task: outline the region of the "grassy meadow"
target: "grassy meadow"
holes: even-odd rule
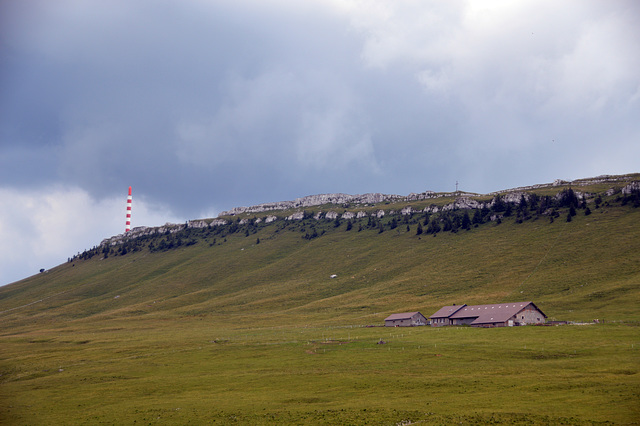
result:
[[[238,219],[256,218],[245,214],[226,227],[183,230],[142,239],[140,244],[84,258],[76,256],[69,262],[0,289],[0,424],[379,424],[637,424],[640,420],[640,266],[640,209],[613,196],[604,196],[597,207],[590,198],[591,215],[583,207],[567,222],[569,208],[558,207],[555,216],[535,214],[508,217],[453,232],[417,233],[418,225],[426,227],[427,218],[420,214],[393,219],[390,214],[371,227],[365,218],[351,222],[311,219],[318,210],[344,210],[345,206],[323,206],[308,210],[303,221],[285,221],[286,212],[273,224],[241,225]],[[465,327],[384,328],[384,320],[390,313],[420,311],[427,317],[444,305],[496,303],[531,300],[551,319],[590,323],[586,325],[484,329]],[[367,206],[368,211],[402,209],[402,204]],[[582,190],[606,191],[610,186],[599,184]],[[453,200],[437,199],[441,206]]]
[[[211,318],[207,319],[112,321],[104,325],[88,323],[2,336],[2,376],[0,421],[4,424],[263,424],[274,423],[312,424],[489,423],[565,424],[632,424],[638,421],[640,343],[638,326],[617,324],[489,329],[463,327],[434,329],[430,327],[404,328],[292,325],[260,328],[251,319]]]

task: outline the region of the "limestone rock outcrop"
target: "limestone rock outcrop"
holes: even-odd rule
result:
[[[126,233],[117,235],[103,240],[100,245],[116,245],[130,239],[157,234],[174,233],[187,228],[194,228],[198,229],[228,225],[233,220],[225,217],[245,214],[281,210],[295,210],[279,216],[272,214],[258,218],[244,217],[237,222],[241,225],[248,224],[270,223],[279,220],[297,221],[305,218],[305,208],[317,206],[325,206],[334,210],[315,211],[313,215],[314,220],[359,219],[370,216],[378,218],[397,215],[409,216],[420,212],[429,213],[490,208],[499,202],[517,205],[523,199],[527,202],[531,202],[531,196],[527,191],[543,188],[551,188],[569,184],[573,187],[604,183],[614,183],[623,181],[627,184],[621,189],[619,185],[606,190],[605,195],[613,195],[621,192],[625,196],[640,191],[640,181],[629,181],[628,177],[603,175],[594,178],[582,179],[569,182],[559,179],[551,183],[516,188],[506,191],[491,193],[484,196],[465,192],[437,193],[430,191],[404,196],[376,193],[370,193],[359,195],[352,195],[340,193],[313,195],[295,199],[296,200],[261,204],[249,207],[237,207],[221,213],[218,218],[191,220],[183,224],[167,224],[157,227],[137,227]],[[443,197],[453,198],[456,200],[446,205],[431,204],[419,211],[409,205],[396,210],[386,210],[379,208],[369,212],[362,210],[362,207],[372,207],[376,204],[421,201]],[[574,190],[572,191],[579,200],[587,199],[595,195]],[[502,215],[492,215],[491,220],[499,220]],[[566,196],[564,191],[557,193],[556,198]]]

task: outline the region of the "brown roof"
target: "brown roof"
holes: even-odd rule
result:
[[[420,314],[420,312],[411,312],[409,313],[401,313],[391,314],[389,317],[385,318],[385,321],[390,320],[397,320],[408,319],[412,318],[415,314]]]
[[[462,305],[458,305],[446,306],[442,308],[432,315],[431,316],[430,318],[447,318],[459,311],[461,309],[467,306],[468,305],[464,304]]]
[[[529,301],[530,302],[516,302],[496,304],[486,305],[482,305],[466,306],[452,314],[449,318],[453,319],[472,318],[477,317],[471,324],[483,324],[490,323],[505,322],[531,304],[534,308],[539,310],[536,305]],[[540,311],[545,318],[546,318],[546,315]]]

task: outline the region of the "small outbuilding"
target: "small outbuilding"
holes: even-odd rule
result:
[[[419,312],[411,312],[407,313],[401,313],[393,314],[389,316],[385,319],[385,327],[401,327],[422,326],[427,325],[427,318]]]

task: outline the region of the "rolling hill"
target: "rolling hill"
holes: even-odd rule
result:
[[[595,319],[636,322],[640,317],[636,302],[640,299],[640,246],[639,174],[538,185],[485,195],[424,193],[407,196],[351,197],[318,197],[231,210],[218,217],[156,228],[138,228],[125,235],[113,237],[46,272],[0,288],[0,316],[3,328],[34,327],[69,321],[102,321],[126,318],[174,318],[200,316],[223,317],[230,321],[276,324],[286,321],[338,324],[381,324],[388,313],[419,310],[428,316],[443,305],[454,303],[477,304],[532,300],[552,319],[581,321]]]
[[[333,194],[234,209],[221,216],[154,228],[136,228],[72,257],[65,264],[0,289],[0,424],[330,424],[636,424],[639,414],[638,336],[640,287],[640,174],[530,186],[488,195],[423,193],[406,196]],[[473,328],[469,327],[387,328],[382,322],[390,313],[419,310],[428,316],[447,303],[480,304],[531,300],[552,319],[589,322],[590,326]]]

